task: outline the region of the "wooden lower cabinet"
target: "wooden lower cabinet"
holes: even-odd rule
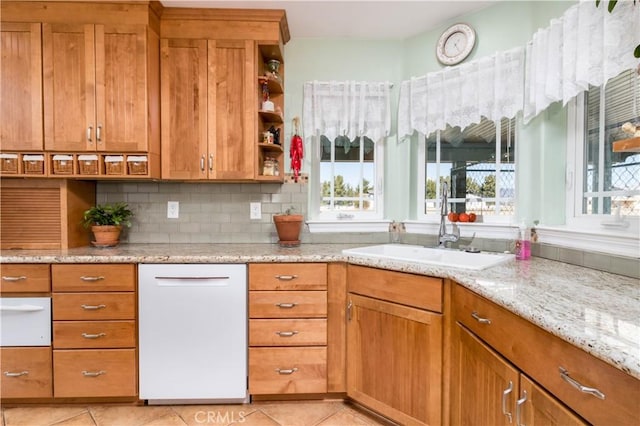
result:
[[[252,394],[288,394],[311,393],[327,393],[327,347],[321,347],[268,347],[263,348],[253,347],[249,348],[249,389]]]
[[[451,425],[458,425],[537,425],[585,425],[585,422],[507,361],[487,346],[468,330],[459,324],[455,324],[454,343],[452,366]]]
[[[0,394],[2,398],[48,398],[52,396],[52,374],[51,347],[4,347],[0,349],[0,362],[2,373],[2,377],[0,380]]]
[[[102,350],[54,350],[53,362],[55,397],[110,397],[133,396],[137,395],[137,374],[135,349],[106,349]]]
[[[350,398],[402,424],[441,425],[442,337],[442,315],[350,293],[348,298],[350,306],[347,329],[347,393]]]

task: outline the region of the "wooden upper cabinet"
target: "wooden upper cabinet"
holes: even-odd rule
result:
[[[166,179],[181,179],[190,180],[207,178],[207,71],[207,40],[161,39],[161,121],[162,177]]]
[[[227,180],[242,180],[254,178],[255,144],[254,133],[254,119],[257,101],[254,94],[255,76],[254,42],[250,40],[243,41],[208,41],[209,85],[209,153],[212,157],[212,166],[213,178]]]
[[[249,180],[254,178],[254,159],[253,124],[255,107],[253,100],[253,41],[227,41],[180,39],[161,39],[162,161],[163,179],[192,179]]]
[[[43,150],[42,101],[42,88],[41,23],[17,23],[3,22],[0,29],[2,60],[0,67],[0,114],[2,118],[2,124],[0,128],[0,149],[7,150]]]
[[[147,147],[147,38],[146,29],[144,25],[88,24],[54,24],[44,23],[43,28],[44,110],[45,150],[57,151],[145,151]]]

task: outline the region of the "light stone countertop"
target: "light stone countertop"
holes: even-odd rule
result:
[[[528,261],[512,261],[481,271],[474,271],[421,265],[413,263],[349,257],[342,254],[343,249],[361,246],[363,244],[304,244],[296,248],[282,248],[274,244],[131,244],[105,249],[87,247],[64,250],[0,250],[0,263],[238,263],[261,262],[320,262],[347,261],[351,263],[405,272],[452,279],[479,294],[640,380],[640,282],[636,279],[535,257]]]

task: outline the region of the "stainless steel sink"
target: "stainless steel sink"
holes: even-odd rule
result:
[[[343,250],[343,254],[354,257],[401,261],[428,265],[450,267],[474,270],[482,270],[506,262],[513,260],[515,256],[511,254],[484,252],[473,253],[452,249],[430,248],[416,245],[396,244],[381,244],[383,245],[368,246]]]

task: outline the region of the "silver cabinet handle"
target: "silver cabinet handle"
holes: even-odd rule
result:
[[[26,276],[2,276],[2,280],[6,281],[13,282],[24,280],[28,279],[27,278]]]
[[[291,281],[297,278],[299,276],[295,275],[276,275],[275,278],[281,281]]]
[[[275,371],[282,375],[288,375],[292,374],[297,371],[298,371],[298,368],[286,369],[282,369],[276,368]]]
[[[353,304],[351,300],[348,302],[347,309],[347,320],[350,321],[351,321],[352,317],[352,310]]]
[[[90,125],[87,129],[87,140],[88,142],[92,142],[92,133],[93,127],[91,126]]]
[[[519,426],[526,426],[522,423],[521,418],[521,414],[524,403],[527,401],[527,394],[526,390],[523,390],[523,394],[522,398],[518,399],[516,405],[516,425]]]
[[[96,139],[99,144],[101,141],[101,132],[102,126],[100,123],[97,127],[96,132]]]
[[[7,377],[18,377],[26,375],[28,375],[29,371],[13,372],[5,371],[3,374]]]
[[[82,276],[79,278],[83,281],[89,282],[93,282],[103,280],[106,278],[103,276]]]
[[[297,332],[299,331],[277,331],[274,333],[278,335],[281,337],[291,337],[299,333]]]
[[[87,339],[97,339],[101,337],[105,337],[106,335],[106,333],[100,332],[102,333],[94,334],[82,333],[81,336]]]
[[[491,324],[491,320],[487,318],[480,317],[478,313],[475,310],[471,315],[475,320],[482,324]]]
[[[569,373],[564,367],[559,367],[560,375],[562,379],[576,389],[583,393],[590,394],[602,400],[606,399],[605,398],[605,394],[596,388],[584,386],[574,379],[570,377]]]
[[[106,305],[102,304],[98,305],[86,305],[82,304],[81,307],[86,310],[95,310],[102,309],[106,308]]]
[[[88,377],[98,377],[98,376],[106,374],[106,371],[102,370],[98,370],[100,371],[82,371],[83,376]]]
[[[209,155],[208,166],[210,171],[214,170],[213,169],[213,155],[211,154]]]
[[[507,410],[507,398],[511,393],[513,390],[513,382],[509,380],[509,384],[508,386],[502,393],[502,414],[506,416],[509,420],[509,423],[512,423],[512,413],[508,411]]]
[[[274,305],[280,308],[288,309],[292,308],[296,306],[296,303],[277,303]]]
[[[202,155],[200,161],[200,165],[201,171],[205,171],[205,157],[206,156]]]

